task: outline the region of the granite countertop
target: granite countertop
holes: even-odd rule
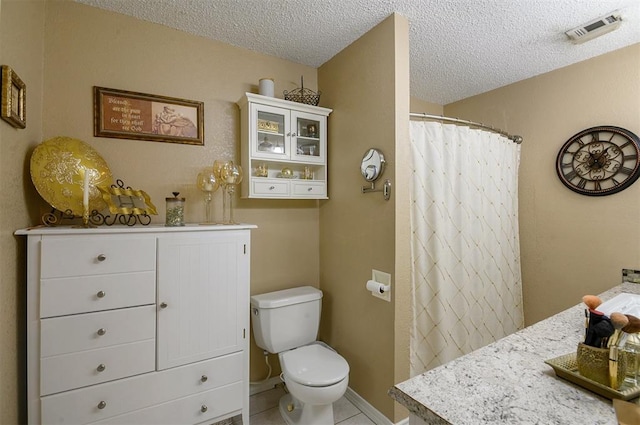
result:
[[[597,424],[618,425],[611,401],[572,383],[556,376],[554,370],[543,361],[575,351],[578,343],[584,339],[584,304],[577,305],[482,348],[392,387],[389,392],[390,396],[403,405],[413,414],[430,424],[439,425],[522,424],[545,424],[572,425]],[[633,283],[623,283],[599,295],[605,301],[622,292],[640,294],[640,285]]]

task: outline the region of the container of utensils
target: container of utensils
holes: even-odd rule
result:
[[[626,362],[627,358],[617,351],[617,346],[613,346],[609,348],[602,348],[590,346],[583,343],[579,343],[577,348],[576,361],[580,375],[588,379],[617,390],[621,386],[624,381],[627,367]]]

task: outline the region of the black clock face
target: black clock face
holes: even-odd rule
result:
[[[600,126],[586,129],[574,135],[563,145],[557,157],[556,168],[559,177],[563,184],[573,191],[584,195],[595,196],[601,196],[613,194],[624,190],[636,181],[640,176],[640,139],[633,133],[623,128],[611,126]]]

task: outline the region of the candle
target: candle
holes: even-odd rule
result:
[[[83,207],[85,211],[88,211],[89,207],[89,170],[85,168],[83,184]]]

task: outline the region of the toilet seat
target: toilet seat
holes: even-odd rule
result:
[[[349,366],[346,360],[337,353],[318,344],[311,344],[282,353],[281,364],[285,378],[292,380],[302,385],[313,387],[324,387],[333,385],[343,380],[348,376],[349,370]]]

